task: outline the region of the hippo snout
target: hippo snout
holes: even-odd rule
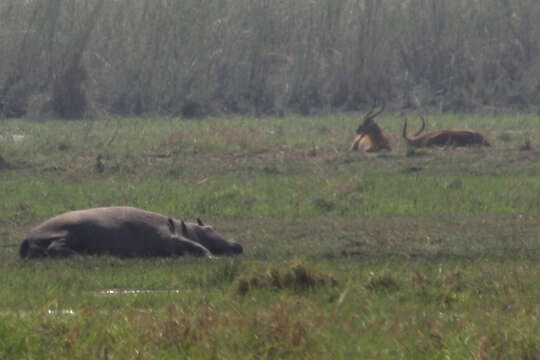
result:
[[[232,247],[232,253],[237,254],[242,254],[243,252],[243,247],[238,243],[234,243]]]

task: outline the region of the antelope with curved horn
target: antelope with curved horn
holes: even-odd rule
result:
[[[433,131],[423,134],[421,134],[425,127],[425,120],[420,114],[419,116],[422,121],[421,129],[410,139],[407,135],[407,119],[405,116],[402,135],[408,146],[413,148],[424,147],[433,147],[437,146],[441,147],[448,146],[458,147],[475,146],[490,146],[490,144],[483,133],[468,129],[458,129]]]
[[[374,118],[380,114],[385,108],[384,100],[381,107],[378,111],[375,111],[378,102],[375,100],[373,105],[369,112],[364,117],[363,123],[359,125],[356,131],[357,135],[351,146],[351,151],[357,151],[361,148],[366,152],[375,152],[383,150],[391,151],[391,148],[389,139],[383,132],[379,126],[374,122]]]

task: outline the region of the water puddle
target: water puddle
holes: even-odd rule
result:
[[[72,309],[47,309],[47,315],[57,317],[69,316],[73,316],[81,314]],[[3,317],[16,315],[20,318],[26,318],[30,316],[35,316],[40,314],[39,312],[25,311],[15,311],[11,312],[7,311],[0,311],[0,318]],[[130,311],[137,313],[146,314],[150,314],[155,312],[155,310],[148,308],[131,308]],[[108,315],[114,312],[118,312],[115,310],[102,310],[97,312],[97,314],[102,315]],[[83,310],[82,314],[87,314],[87,312]]]
[[[76,315],[75,311],[71,309],[63,309],[59,310],[49,309],[48,311],[47,309],[47,314],[51,316],[61,316]],[[0,311],[0,317],[3,317],[16,314],[17,315],[21,318],[25,318],[32,314],[36,314],[36,312],[18,311],[12,312],[4,311]]]
[[[74,315],[76,314],[74,310],[70,309],[57,310],[53,310],[49,309],[47,313],[48,313],[48,315],[56,316],[69,315]]]
[[[150,290],[144,289],[117,289],[113,288],[111,289],[107,289],[88,292],[89,293],[98,296],[125,296],[147,294],[180,294],[182,290],[174,289],[165,290],[167,289]],[[47,315],[52,316],[74,316],[78,314],[74,309],[47,309]],[[37,312],[17,311],[12,311],[14,312],[0,310],[0,318],[16,314],[20,317],[24,318],[36,313]],[[155,311],[150,308],[133,308],[130,310],[139,313],[152,313]],[[104,310],[100,314],[108,314],[111,312]]]
[[[11,141],[16,142],[14,143],[20,142],[26,138],[28,136],[25,134],[7,134],[3,135],[0,135],[0,141]]]
[[[151,294],[180,294],[180,290],[153,290],[133,289],[104,289],[106,290],[101,290],[96,293],[99,296],[105,296],[124,295],[128,295]]]

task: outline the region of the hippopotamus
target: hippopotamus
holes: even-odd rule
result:
[[[188,254],[210,257],[217,255],[239,254],[243,252],[242,246],[233,240],[227,239],[201,220],[197,218],[197,223],[189,223],[161,214],[132,207],[118,206],[86,209],[67,212],[53,217],[34,227],[22,243],[19,250],[20,258],[53,257],[64,257],[72,255],[93,255],[106,254],[119,257],[178,256]]]

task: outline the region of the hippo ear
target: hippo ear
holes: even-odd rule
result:
[[[182,219],[181,224],[181,228],[183,236],[186,236],[187,238],[188,231],[187,227],[184,221]]]
[[[205,225],[201,219],[199,218],[197,218],[197,221],[198,225],[202,226],[206,226]]]
[[[170,218],[168,218],[168,222],[169,232],[170,230],[171,234],[175,234],[176,230],[175,231],[175,226],[173,220]]]

